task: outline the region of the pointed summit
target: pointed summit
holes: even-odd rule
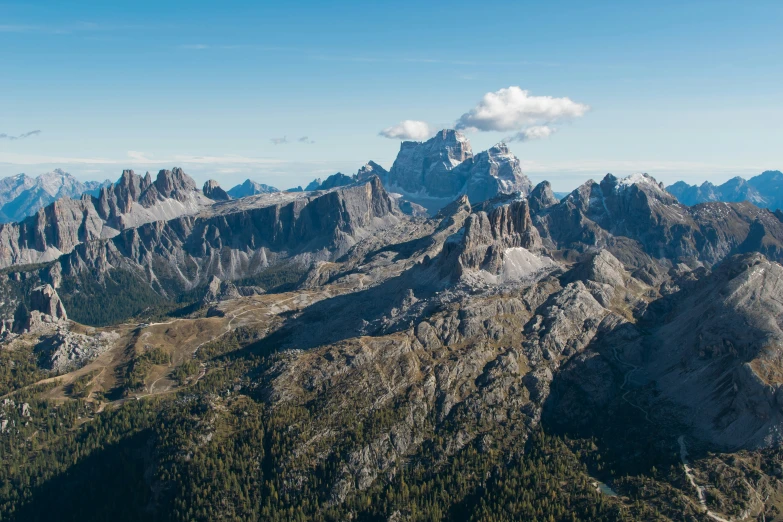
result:
[[[228,195],[235,199],[241,198],[258,194],[269,194],[281,191],[275,187],[257,182],[247,179],[241,184],[234,187],[227,191]]]

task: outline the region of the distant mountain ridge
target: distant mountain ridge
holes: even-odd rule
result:
[[[229,196],[234,199],[260,194],[266,194],[280,192],[280,190],[275,187],[257,182],[248,179],[241,184],[235,186],[227,191]]]
[[[9,222],[20,221],[53,202],[64,197],[76,199],[87,193],[96,197],[102,188],[112,184],[108,179],[102,182],[93,181],[81,182],[70,174],[60,169],[55,170],[35,177],[29,176],[23,173],[0,180],[0,222]]]
[[[700,185],[690,185],[682,180],[666,187],[667,191],[672,194],[683,204],[690,206],[707,202],[738,202],[747,201],[761,207],[768,208],[772,210],[783,209],[783,173],[779,171],[766,171],[747,180],[738,176],[731,179],[720,185],[715,185],[708,181]]]

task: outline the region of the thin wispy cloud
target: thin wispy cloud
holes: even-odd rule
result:
[[[297,140],[298,142],[308,144],[313,144],[316,142],[315,141],[310,139],[308,136],[303,136]]]
[[[5,139],[10,141],[24,139],[33,136],[39,135],[41,132],[41,130],[35,130],[27,132],[17,135],[11,135],[4,133],[0,133],[0,139]]]
[[[288,140],[286,136],[282,136],[284,137],[272,138],[270,139],[271,143],[275,145],[287,144]]]

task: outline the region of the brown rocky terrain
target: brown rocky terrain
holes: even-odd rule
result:
[[[124,407],[129,398],[199,397],[204,407],[189,414],[195,423],[167,462],[185,466],[187,456],[214,441],[231,441],[225,430],[253,408],[262,408],[266,426],[285,423],[254,451],[265,452],[262,467],[277,496],[303,508],[308,492],[318,491],[318,507],[306,507],[314,518],[325,510],[362,510],[352,502],[398,480],[442,475],[475,454],[499,465],[520,459],[543,430],[590,443],[581,454],[587,469],[611,484],[607,505],[633,519],[673,519],[774,517],[783,490],[775,467],[782,413],[781,326],[783,225],[775,214],[746,203],[682,206],[646,174],[619,180],[610,175],[600,183],[587,183],[559,202],[544,183],[527,194],[504,194],[477,203],[462,195],[431,218],[403,215],[377,176],[327,190],[263,194],[208,204],[195,213],[127,228],[111,238],[86,240],[48,266],[5,272],[4,295],[52,318],[55,329],[5,333],[4,349],[53,353],[50,373],[11,394],[47,384],[46,397],[62,401],[75,400],[73,389],[89,381],[86,399],[98,411]],[[159,299],[178,299],[176,310],[143,310],[97,328],[71,320],[86,312],[78,297],[91,285],[105,285],[123,269]],[[704,480],[716,466],[747,481],[749,487],[732,491]],[[203,396],[197,391],[233,371],[229,387]],[[299,271],[279,286],[270,275],[293,266]],[[53,282],[28,300],[18,293],[43,281]],[[619,475],[611,475],[590,456],[598,452]],[[735,468],[720,456],[745,454]]]

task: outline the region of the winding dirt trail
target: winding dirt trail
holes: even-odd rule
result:
[[[686,445],[684,435],[679,435],[678,442],[680,449],[680,458],[684,468],[687,477],[692,486],[696,489],[699,502],[705,514],[709,517],[719,522],[733,522],[729,519],[726,519],[708,509],[706,501],[705,488],[697,483],[694,475],[687,459],[688,454]]]
[[[647,422],[651,422],[648,411],[642,407],[632,402],[628,397],[631,392],[631,390],[627,388],[631,375],[639,369],[639,366],[633,364],[627,361],[620,359],[617,352],[617,347],[613,347],[613,353],[615,360],[620,364],[631,368],[624,374],[624,379],[620,388],[623,392],[622,399],[630,405],[643,413]]]

